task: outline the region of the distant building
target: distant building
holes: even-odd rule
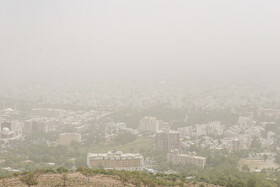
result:
[[[240,142],[240,148],[241,150],[245,150],[249,149],[251,145],[252,139],[250,135],[244,135],[240,137],[239,136]]]
[[[214,122],[209,122],[208,127],[208,134],[214,135],[215,136],[219,136],[223,135],[224,131],[224,126],[222,125],[221,124],[219,121],[212,121]]]
[[[0,125],[0,139],[5,139],[7,140],[12,139],[16,139],[20,137],[21,137],[22,133],[22,124],[20,122],[16,121],[4,121],[6,122],[1,122]]]
[[[208,133],[208,125],[206,124],[198,124],[194,127],[196,127],[196,136],[206,136]]]
[[[259,112],[260,114],[270,118],[275,121],[279,119],[280,119],[280,110],[274,109],[260,109]]]
[[[251,127],[253,127],[255,122],[250,117],[246,117],[243,116],[239,117],[238,122],[238,123],[241,129],[253,128]]]
[[[179,132],[173,131],[163,130],[165,131],[160,131],[156,133],[156,149],[158,150],[162,150],[169,151],[175,149],[179,149],[180,145],[180,139]]]
[[[23,129],[23,133],[27,133],[26,134],[30,133],[43,132],[45,133],[50,132],[55,130],[54,125],[55,122],[50,120],[47,120],[39,118],[40,119],[29,120],[25,121],[24,124]]]
[[[177,150],[172,150],[169,154],[168,152],[167,158],[168,162],[172,162],[174,164],[182,164],[180,165],[191,164],[196,165],[198,167],[204,168],[206,164],[206,157],[200,157],[195,155],[195,153],[183,154],[181,153]]]
[[[140,171],[143,169],[144,165],[144,159],[142,155],[129,153],[123,154],[123,153],[119,151],[117,152],[112,152],[96,154],[92,153],[88,153],[87,158],[87,163],[88,167],[92,168],[96,168],[101,167],[105,169],[110,169],[123,170]]]
[[[16,106],[15,105],[15,109],[10,108],[6,108],[4,109],[3,107],[3,111],[0,112],[6,116],[10,116],[19,114],[19,111],[16,110]]]
[[[107,123],[105,129],[106,129],[106,133],[111,134],[119,134],[122,130],[127,128],[127,125],[125,123],[121,123],[109,122],[111,123]]]
[[[219,136],[223,135],[224,131],[224,126],[219,123],[221,122],[217,121],[213,121],[206,124],[198,124],[194,127],[196,127],[196,136],[203,136],[210,135]]]
[[[267,144],[270,145],[274,144],[275,139],[275,135],[276,136],[274,132],[270,131],[268,132],[267,133]]]
[[[162,130],[171,130],[171,127],[169,123],[161,120],[156,119],[158,118],[152,117],[146,117],[141,120],[140,121],[138,129],[140,131],[153,132],[155,133]]]
[[[232,151],[240,151],[241,149],[241,143],[239,139],[234,139],[232,142]]]
[[[180,136],[180,138],[185,138],[187,136],[192,137],[193,135],[193,127],[191,126],[187,126],[189,127],[178,128],[177,131],[179,132]]]
[[[52,109],[38,108],[34,108],[36,109],[32,109],[31,114],[32,116],[41,117],[57,117],[61,116],[61,115],[63,111],[59,109]]]
[[[80,144],[81,140],[81,134],[75,133],[63,133],[59,135],[59,144],[62,145],[71,145],[72,142],[79,142]]]
[[[159,120],[159,131],[168,130],[170,131],[171,129],[171,127],[169,123],[161,120]]]
[[[32,122],[34,121],[30,120],[26,120],[28,121],[24,121],[23,124],[23,130],[22,128],[23,132],[23,133],[27,134],[32,133],[32,125],[33,127]]]
[[[146,117],[142,119],[139,124],[138,130],[140,131],[155,132],[159,131],[159,120],[157,118],[153,117]]]

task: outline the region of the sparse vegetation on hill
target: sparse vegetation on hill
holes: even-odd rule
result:
[[[75,171],[69,172],[67,169],[59,168],[55,170],[51,169],[47,169],[37,170],[33,172],[28,172],[18,173],[5,177],[0,180],[0,187],[25,186],[50,187],[69,186],[78,187],[82,186],[87,187],[91,186],[95,187],[110,186],[120,187],[125,186],[142,186],[146,187],[167,186],[177,186],[194,187],[203,186],[207,185],[209,187],[214,186],[209,184],[199,183],[193,180],[188,180],[184,177],[179,175],[173,174],[168,175],[163,173],[153,174],[149,174],[144,172],[132,171],[105,170],[99,169],[95,170],[87,168],[80,167]]]

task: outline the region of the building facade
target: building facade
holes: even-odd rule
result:
[[[76,142],[80,143],[81,141],[81,134],[75,133],[63,133],[59,135],[59,144],[62,145],[71,145],[72,142]]]
[[[39,118],[38,119],[30,120],[25,121],[23,127],[23,133],[27,134],[31,133],[42,132],[47,133],[55,130],[54,123],[56,123],[52,120],[46,120],[42,118],[43,119]]]
[[[22,135],[22,124],[18,121],[5,121],[0,123],[0,139],[7,140],[17,139],[21,137]]]
[[[170,151],[174,149],[179,149],[180,145],[180,139],[179,132],[174,131],[170,131],[164,130],[165,131],[160,131],[156,133],[156,148],[157,150],[161,150]]]
[[[134,154],[130,153],[124,154],[122,152],[118,151],[119,152],[112,152],[96,154],[92,153],[88,153],[87,158],[87,163],[88,167],[93,168],[97,168],[101,167],[105,169],[127,170],[134,171],[140,171],[143,169],[144,165],[144,159],[142,155],[138,154]]]
[[[168,161],[173,163],[174,164],[192,164],[198,167],[203,168],[205,167],[206,163],[206,157],[200,157],[195,155],[195,153],[183,154],[181,153],[177,150],[172,150],[169,154],[168,152],[167,159]]]
[[[157,118],[153,117],[146,117],[142,119],[139,124],[138,130],[141,131],[153,132],[157,132],[159,129],[159,120]]]

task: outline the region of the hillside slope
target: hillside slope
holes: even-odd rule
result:
[[[99,174],[95,176],[89,177],[89,181],[85,176],[77,172],[73,173],[69,173],[67,174],[67,178],[65,181],[65,186],[78,187],[110,187],[115,186],[113,187],[134,186],[139,186],[137,185],[132,183],[128,181],[128,182],[124,184],[124,182],[118,176],[114,175],[111,176]],[[57,187],[64,186],[63,174],[43,174],[39,176],[37,185],[34,185],[34,187]],[[24,185],[20,180],[20,177],[12,177],[10,178],[1,179],[0,182],[0,187],[25,187],[28,185]],[[190,182],[178,185],[175,186],[196,187],[203,186],[211,187],[215,185],[205,184],[194,184],[191,182]],[[152,185],[146,185],[146,187],[150,187]],[[139,185],[144,187],[144,184]],[[158,186],[160,185],[155,185]]]

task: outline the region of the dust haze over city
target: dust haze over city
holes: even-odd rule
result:
[[[34,1],[1,0],[0,5],[0,181],[0,186],[161,186],[216,186],[245,187],[280,186],[280,37],[280,1],[274,0],[263,1],[259,0],[236,1],[145,0],[138,1],[124,0],[84,0]]]

